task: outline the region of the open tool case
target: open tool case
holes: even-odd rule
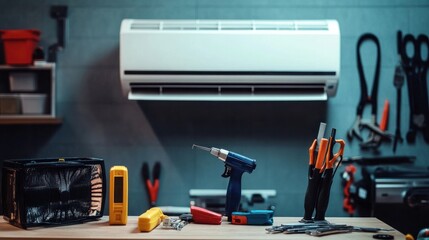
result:
[[[45,225],[60,225],[78,223],[96,219],[102,217],[105,203],[106,185],[104,162],[102,159],[90,158],[62,158],[58,159],[41,159],[7,160],[3,161],[2,184],[2,198],[4,219],[8,221],[12,224],[22,228]]]

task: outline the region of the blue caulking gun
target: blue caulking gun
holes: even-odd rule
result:
[[[241,182],[242,174],[245,172],[251,173],[256,167],[256,161],[242,155],[223,149],[216,148],[212,147],[212,148],[200,146],[194,144],[191,148],[195,147],[202,150],[207,151],[218,158],[225,163],[225,170],[221,177],[230,178],[227,191],[226,200],[226,206],[225,211],[229,221],[231,221],[231,216],[232,212],[238,211],[241,199]]]

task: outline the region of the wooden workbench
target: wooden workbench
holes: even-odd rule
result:
[[[220,225],[215,225],[189,224],[180,231],[169,229],[165,229],[159,226],[150,233],[139,232],[137,228],[137,217],[132,216],[128,218],[128,224],[123,226],[110,226],[108,222],[108,217],[104,217],[100,220],[81,224],[65,226],[42,228],[40,227],[24,230],[11,225],[1,218],[0,223],[0,239],[57,239],[66,240],[89,239],[105,240],[118,239],[179,239],[177,240],[192,239],[222,240],[231,239],[260,239],[264,240],[275,239],[319,239],[305,234],[267,234],[265,230],[266,226],[233,225],[225,221]],[[331,223],[352,225],[362,227],[392,228],[376,218],[327,218]],[[324,236],[323,239],[343,239],[352,240],[357,239],[361,240],[368,239],[372,239],[373,233],[352,232],[354,233],[347,233]],[[274,221],[274,225],[290,223],[296,223],[301,218],[287,217],[276,217]],[[396,240],[400,239],[404,239],[404,235],[395,230],[386,233],[393,235]]]

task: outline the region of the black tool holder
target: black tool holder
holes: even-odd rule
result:
[[[48,62],[56,62],[57,58],[57,53],[62,50],[65,46],[66,21],[67,17],[68,7],[66,6],[52,6],[50,10],[50,16],[55,19],[57,20],[57,43],[54,44],[48,47]]]
[[[333,127],[326,150],[316,150],[316,139],[313,143],[309,150],[310,156],[310,160],[316,153],[317,157],[316,161],[323,158],[324,160],[323,164],[326,168],[319,168],[318,163],[316,162],[313,164],[311,159],[310,162],[308,176],[308,183],[304,201],[304,217],[299,221],[303,223],[319,222],[317,223],[326,222],[325,218],[325,214],[329,204],[330,193],[333,179],[340,163],[342,162],[342,154],[334,157],[333,149],[336,141],[335,137],[336,133],[336,129]],[[333,166],[338,157],[339,161],[334,170]],[[315,216],[313,219],[312,216],[315,209]],[[341,150],[336,155],[339,154]]]

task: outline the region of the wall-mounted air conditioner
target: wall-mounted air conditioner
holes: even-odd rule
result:
[[[212,100],[247,101],[326,100],[328,96],[335,96],[337,89],[340,67],[340,32],[338,22],[334,20],[290,21],[223,20],[138,20],[126,19],[122,21],[120,33],[120,75],[123,92],[132,100]]]

